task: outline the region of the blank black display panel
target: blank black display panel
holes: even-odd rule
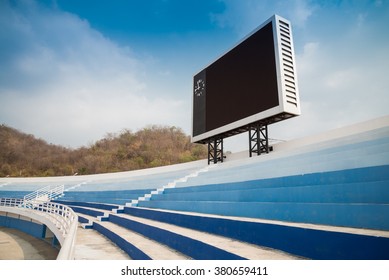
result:
[[[239,120],[264,111],[279,105],[276,64],[272,22],[270,22],[264,26],[196,75],[194,79],[193,125],[193,137]],[[201,92],[196,94],[195,90],[199,83],[200,79],[206,84]]]

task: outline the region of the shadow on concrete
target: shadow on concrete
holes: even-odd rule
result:
[[[49,243],[43,240],[36,238],[21,231],[12,228],[0,227],[0,260],[55,260],[57,257],[59,251]]]

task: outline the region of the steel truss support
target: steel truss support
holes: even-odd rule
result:
[[[258,156],[262,153],[269,153],[269,149],[268,130],[267,125],[259,124],[254,124],[249,126],[249,154],[250,158],[255,152]]]
[[[208,142],[208,166],[211,162],[215,164],[219,162],[223,162],[224,157],[223,150],[223,138],[216,138],[212,139],[209,139]]]

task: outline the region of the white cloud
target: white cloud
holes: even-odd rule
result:
[[[389,44],[388,37],[381,33],[382,27],[387,25],[387,19],[382,15],[375,17],[376,10],[373,3],[367,7],[362,4],[357,6],[345,4],[347,9],[347,13],[336,10],[336,4],[322,5],[309,1],[233,1],[225,0],[226,11],[214,17],[221,26],[232,28],[241,36],[245,34],[272,14],[276,13],[291,20],[293,26],[302,115],[298,117],[275,124],[269,128],[270,137],[287,140],[316,133],[385,115],[389,113],[389,98],[386,87],[386,69],[389,64],[389,55],[387,51]],[[377,6],[382,5],[377,1]]]
[[[389,56],[381,53],[377,47],[377,55],[364,56],[345,58],[330,45],[323,46],[317,42],[307,42],[303,48],[303,52],[297,55],[297,65],[302,115],[292,120],[275,125],[276,138],[289,139],[312,134],[382,116],[388,113],[389,100],[385,86],[385,69],[388,62]]]
[[[230,0],[223,0],[225,7],[223,13],[212,15],[212,19],[222,27],[225,28],[232,28],[238,35],[240,37],[244,36],[274,14],[277,14],[289,19],[296,27],[304,27],[308,19],[312,14],[316,8],[308,3],[311,2],[306,0],[288,1],[283,1],[265,0],[261,1],[253,0],[244,0],[240,1]]]
[[[74,147],[87,144],[100,138],[108,132],[116,132],[124,128],[137,129],[149,124],[173,124],[183,112],[183,101],[168,97],[162,98],[150,91],[150,87],[143,79],[145,68],[143,64],[129,48],[117,45],[89,26],[87,22],[74,15],[56,10],[49,10],[31,2],[23,2],[21,7],[12,7],[3,3],[0,19],[3,15],[8,19],[1,22],[1,35],[9,42],[13,41],[16,48],[7,50],[3,54],[13,58],[0,66],[0,71],[6,74],[0,75],[0,121],[54,143]]]
[[[286,2],[290,4],[293,5],[289,8],[284,9],[291,12],[288,12],[288,16],[290,16],[290,19],[293,24],[299,27],[304,27],[307,21],[314,11],[316,9],[315,6],[310,6],[308,1],[302,0],[299,0],[295,1],[288,1]]]
[[[77,16],[54,9],[45,8],[32,1],[24,1],[14,6],[5,1],[0,1],[0,114],[0,123],[5,123],[54,143],[74,146],[85,145],[102,137],[108,132],[117,132],[124,128],[137,129],[153,123],[180,126],[187,130],[191,119],[190,100],[191,76],[176,78],[177,72],[165,67],[157,67],[150,71],[155,62],[149,56],[141,57],[128,46],[119,45],[105,37]],[[348,13],[333,14],[337,9],[312,5],[310,1],[239,1],[225,0],[226,10],[221,14],[213,15],[213,19],[220,25],[231,31],[238,37],[244,36],[274,13],[284,16],[292,21],[294,34],[302,112],[302,116],[273,125],[270,129],[270,137],[280,139],[290,139],[369,119],[387,114],[389,103],[387,92],[387,65],[389,65],[388,38],[382,31],[388,22],[385,12],[389,8],[379,1],[376,8],[373,2],[367,9],[348,7]],[[377,17],[374,9],[381,11]]]

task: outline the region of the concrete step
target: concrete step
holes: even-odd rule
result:
[[[83,207],[76,207],[75,209],[83,221],[82,227],[89,227],[92,223],[92,228],[96,229],[96,224],[101,226],[119,236],[151,258],[152,259],[187,259],[182,257],[186,253],[195,258],[200,259],[207,258],[211,259],[224,258],[228,259],[232,258],[245,259],[294,259],[298,258],[282,252],[268,248],[262,247],[232,239],[178,226],[124,214],[114,214],[110,211],[106,210],[95,210],[91,208]],[[182,250],[185,252],[178,255],[167,253],[159,247],[168,248],[168,244],[173,244],[174,249],[167,249],[172,252]],[[122,225],[127,224],[113,218],[118,217],[137,223],[135,226],[131,224],[126,230]],[[161,246],[160,243],[151,240],[156,229],[159,229],[157,235],[162,238],[159,241],[166,244]],[[101,222],[101,214],[108,218]],[[122,224],[116,225],[108,221],[115,221]],[[201,250],[204,252],[194,252],[195,251]]]
[[[93,207],[78,206],[74,206],[70,205],[71,208],[78,214],[83,214],[88,215],[94,217],[96,217],[97,220],[102,221],[108,220],[108,216],[111,211],[107,210],[92,208]]]
[[[217,248],[240,256],[245,259],[260,260],[284,260],[301,259],[300,257],[291,255],[284,252],[243,242],[233,239],[191,229],[170,224],[157,221],[124,214],[117,214],[116,216],[143,224],[161,229],[183,236],[190,238]]]
[[[120,236],[127,244],[122,244],[122,249],[126,249],[123,247],[134,246],[141,251],[151,259],[166,260],[181,260],[190,259],[190,258],[174,250],[147,237],[140,234],[108,221],[101,221],[100,216],[96,217],[80,213],[78,213],[79,216],[87,220],[89,220],[92,225],[92,230],[90,231],[96,232],[96,224],[115,234],[111,236],[105,236],[106,239],[111,238],[116,236]],[[104,213],[107,217],[112,212],[104,210]],[[114,242],[120,244],[116,238],[110,243]],[[112,244],[107,244],[108,247]],[[130,254],[131,256],[131,252],[126,252]]]
[[[77,260],[127,260],[132,259],[126,253],[110,240],[108,238],[96,231],[91,229],[85,229],[79,226],[77,230],[77,234],[75,248],[74,258]]]
[[[155,196],[150,201],[208,201],[243,202],[285,202],[308,203],[362,203],[385,204],[389,204],[389,179],[382,181],[350,183],[313,185],[307,185],[291,187],[276,186],[270,187],[262,187],[259,181],[256,188],[251,188],[238,190],[234,189],[230,190],[221,184],[220,190],[214,190],[208,191],[205,186],[201,191],[202,186],[197,188],[201,190],[194,191],[171,193]]]
[[[87,215],[79,213],[77,213],[78,217],[79,226],[80,226],[84,229],[92,229],[93,227],[93,222],[98,219],[97,218],[92,216]]]
[[[123,209],[123,206],[106,203],[87,202],[75,201],[70,201],[56,200],[54,202],[70,206],[75,206],[88,207],[97,210],[112,210],[112,211],[116,209],[121,210]]]
[[[191,256],[195,258],[216,258],[236,258],[235,255],[242,259],[272,259],[276,260],[297,259],[300,258],[280,251],[243,242],[237,240],[203,232],[183,227],[124,214],[114,214],[107,210],[103,210],[99,209],[98,212],[109,218],[101,223],[101,216],[92,216],[96,214],[91,208],[81,207],[77,207],[78,215],[89,221],[93,224],[92,228],[96,229],[96,224],[101,226],[119,236],[137,248],[152,259],[168,260],[171,259],[188,259],[189,257],[185,256],[185,252],[190,252]],[[137,223],[136,227],[126,229],[120,225],[114,224],[110,221],[114,220],[114,217],[119,217]],[[164,235],[160,242],[169,244],[168,238],[175,239],[173,249],[156,241],[152,240],[152,233],[154,228],[159,229],[158,235]],[[205,248],[207,256],[202,255],[198,252],[192,252],[193,248],[193,243]],[[148,228],[138,233],[135,232],[141,226]],[[184,254],[176,252],[181,248],[184,248]],[[201,251],[201,247],[197,248]],[[89,213],[90,215],[82,213]]]
[[[225,237],[260,246],[279,250],[297,256],[302,256],[309,259],[353,259],[351,260],[361,259],[365,260],[370,259],[376,260],[389,258],[389,231],[365,229],[361,228],[328,226],[315,224],[303,223],[296,223],[262,219],[215,215],[192,212],[185,212],[168,210],[133,207],[125,207],[124,212],[129,215],[174,225]]]
[[[136,247],[149,257],[154,260],[185,260],[190,258],[166,246],[144,236],[135,232],[113,223],[109,222],[103,222],[95,221],[94,223],[98,224],[119,236],[128,242]]]
[[[389,143],[384,143],[367,148],[368,143],[360,143],[359,146],[347,147],[336,147],[337,151],[325,150],[305,153],[301,151],[294,155],[287,156],[281,153],[276,152],[268,154],[248,160],[240,161],[227,162],[220,167],[190,180],[186,183],[180,184],[178,187],[234,182],[274,177],[279,177],[318,172],[340,170],[372,166],[387,165],[389,156],[388,147],[389,149]],[[378,141],[388,141],[383,138]]]
[[[323,172],[317,172],[306,174],[300,174],[289,176],[284,176],[252,180],[246,180],[224,183],[210,184],[207,182],[201,185],[178,188],[166,190],[163,194],[199,192],[210,191],[220,191],[245,190],[263,188],[277,188],[282,187],[286,188],[306,186],[317,185],[343,184],[385,181],[389,180],[389,165],[385,165],[381,166],[373,166],[362,168],[347,169],[335,171]]]
[[[319,224],[333,226],[365,228],[380,230],[389,230],[389,204],[353,203],[307,203],[285,202],[246,202],[212,201],[141,201],[138,206],[144,208],[172,210],[186,212],[194,212],[224,216],[232,216],[285,221],[285,222],[306,223]],[[124,211],[126,214],[126,208],[130,208],[125,206]]]

